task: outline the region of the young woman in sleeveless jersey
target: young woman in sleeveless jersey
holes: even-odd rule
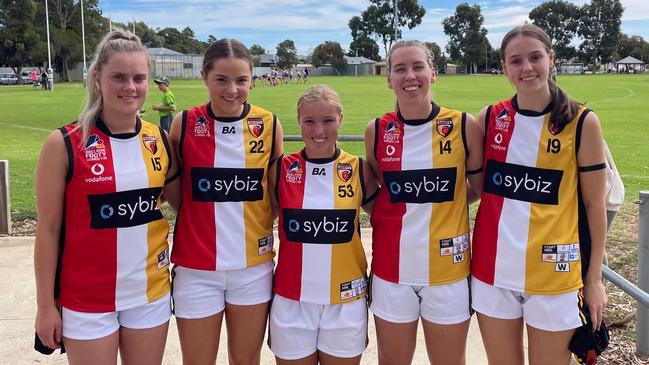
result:
[[[35,327],[41,342],[50,349],[58,348],[64,344],[71,364],[116,364],[118,349],[123,363],[160,364],[162,360],[171,310],[170,302],[169,261],[167,237],[169,225],[160,213],[161,193],[174,197],[173,184],[168,184],[177,166],[172,162],[174,154],[162,129],[138,117],[138,112],[145,101],[148,87],[149,56],[138,37],[128,32],[117,30],[107,34],[99,44],[88,74],[87,103],[77,121],[51,133],[44,145],[36,172],[36,190],[38,221],[35,249],[35,267],[38,308]]]
[[[504,36],[500,50],[503,70],[516,90],[514,97],[485,108],[479,113],[479,124],[485,134],[484,185],[473,237],[472,290],[472,306],[477,311],[480,328],[490,364],[520,364],[524,362],[523,341],[523,324],[527,325],[530,364],[570,364],[569,342],[576,328],[582,326],[581,311],[584,297],[595,328],[599,328],[607,299],[601,279],[601,268],[606,235],[604,147],[599,120],[595,114],[571,99],[549,79],[554,60],[550,40],[543,30],[530,23],[514,28]]]
[[[300,151],[281,158],[272,168],[271,175],[279,213],[280,250],[274,285],[274,296],[270,317],[270,345],[278,364],[359,364],[367,342],[367,265],[360,237],[359,216],[361,205],[369,212],[377,187],[370,167],[365,161],[342,150],[337,145],[338,132],[343,122],[342,104],[337,93],[327,85],[315,85],[304,91],[297,102],[298,120],[305,147]]]
[[[429,50],[419,41],[398,41],[388,54],[388,84],[397,97],[397,110],[371,122],[366,131],[366,156],[382,187],[377,197],[371,220],[373,231],[373,243],[371,308],[376,324],[380,364],[410,364],[414,354],[418,321],[422,319],[428,355],[431,363],[448,364],[464,364],[466,341],[470,318],[468,277],[470,264],[470,251],[467,198],[469,178],[472,190],[479,191],[481,182],[482,142],[479,129],[471,115],[440,106],[431,101],[430,86],[437,80]]]
[[[268,168],[282,153],[282,129],[274,114],[248,102],[253,65],[252,56],[244,44],[232,39],[221,39],[206,49],[201,74],[209,93],[209,102],[178,114],[172,124],[170,139],[177,148],[181,173],[181,201],[176,223],[172,256],[174,313],[177,318],[182,353],[184,362],[206,364],[216,362],[223,315],[227,321],[229,359],[231,363],[258,364],[267,320],[269,302],[272,294],[273,246],[273,212],[268,183]]]

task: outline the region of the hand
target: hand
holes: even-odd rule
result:
[[[62,326],[61,315],[56,307],[53,306],[45,309],[38,308],[36,316],[35,328],[38,335],[44,345],[52,349],[56,349],[60,348],[62,333]]]
[[[158,105],[157,104],[153,104],[152,107],[152,109],[156,111],[159,110],[158,107]]]
[[[594,279],[587,278],[584,284],[584,298],[587,303],[593,325],[593,331],[597,331],[602,323],[603,312],[607,305],[607,301],[608,301],[604,286],[600,278]]]

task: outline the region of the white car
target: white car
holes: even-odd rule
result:
[[[17,82],[17,77],[12,73],[7,73],[3,74],[0,74],[0,84],[3,85],[15,85]]]

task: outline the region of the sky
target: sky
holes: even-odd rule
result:
[[[100,0],[100,5],[105,15],[120,23],[143,21],[152,28],[174,27],[180,30],[188,26],[193,29],[198,39],[205,40],[210,35],[220,38],[235,38],[247,45],[259,44],[270,53],[274,53],[278,44],[287,38],[294,41],[299,54],[307,55],[318,45],[326,41],[338,41],[346,51],[352,39],[348,25],[349,19],[365,10],[371,4],[368,0],[161,0]],[[494,0],[472,1],[438,0],[420,0],[419,3],[427,10],[422,23],[411,30],[403,29],[403,38],[437,42],[443,49],[448,41],[441,24],[443,19],[452,15],[458,3],[480,4],[485,21],[484,25],[488,32],[487,37],[494,48],[499,48],[501,39],[508,30],[528,20],[529,11],[544,1],[540,0]],[[625,10],[622,17],[621,31],[629,35],[639,35],[649,41],[649,0],[620,0]],[[570,0],[580,7],[587,0]],[[384,55],[382,44],[379,43],[382,55]]]

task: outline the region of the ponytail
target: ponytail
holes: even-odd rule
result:
[[[574,119],[578,112],[580,106],[582,105],[568,96],[562,89],[557,86],[555,82],[550,79],[549,78],[548,83],[551,96],[551,115],[549,123],[551,131],[557,133],[561,131],[570,121]]]

